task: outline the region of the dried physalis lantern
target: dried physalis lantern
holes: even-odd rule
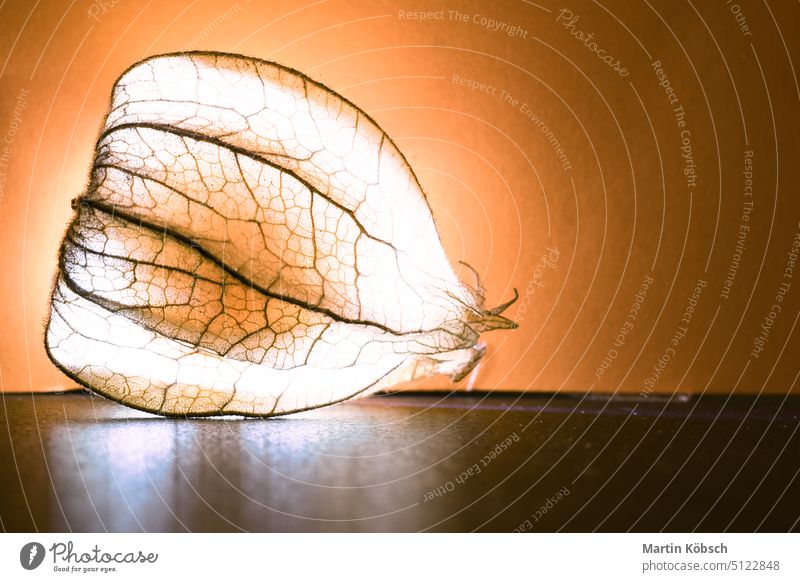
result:
[[[131,67],[116,83],[86,193],[74,201],[76,215],[64,238],[46,338],[49,356],[65,373],[91,390],[134,408],[165,415],[278,415],[330,404],[427,375],[446,373],[458,381],[474,367],[485,351],[478,341],[481,331],[515,328],[515,323],[499,315],[507,305],[486,311],[481,283],[474,288],[459,281],[443,251],[428,204],[412,170],[391,139],[365,113],[335,93],[299,73],[276,64],[233,55],[189,53],[153,57]]]

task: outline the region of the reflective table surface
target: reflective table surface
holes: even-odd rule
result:
[[[800,397],[612,398],[582,395],[485,395],[402,394],[373,397],[278,419],[169,419],[143,414],[103,399],[79,392],[54,395],[0,395],[0,527],[5,531],[584,531],[782,531],[800,529]]]

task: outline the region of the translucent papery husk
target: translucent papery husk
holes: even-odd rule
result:
[[[363,112],[329,89],[286,67],[245,57],[213,53],[186,53],[153,57],[131,67],[115,84],[110,110],[98,142],[89,187],[74,203],[75,216],[63,240],[46,339],[49,356],[63,371],[87,388],[132,407],[164,415],[278,415],[326,405],[424,376],[445,373],[459,380],[485,353],[477,338],[485,330],[516,327],[497,310],[484,310],[483,293],[460,282],[445,255],[427,201],[410,166],[389,137]]]

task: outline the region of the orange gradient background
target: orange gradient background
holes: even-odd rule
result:
[[[800,6],[787,2],[571,2],[566,5],[577,19],[568,29],[558,17],[563,4],[548,2],[360,2],[336,0],[312,2],[130,1],[9,1],[0,4],[0,265],[0,390],[42,390],[74,387],[46,358],[42,340],[58,245],[71,215],[70,200],[83,191],[114,80],[132,63],[154,54],[196,49],[240,53],[286,64],[329,86],[371,115],[403,150],[428,196],[449,258],[469,262],[483,277],[491,305],[506,301],[517,287],[522,298],[506,313],[521,324],[517,331],[487,333],[488,353],[477,374],[475,388],[490,390],[785,393],[797,390],[800,271],[791,271],[790,250],[800,230],[800,92],[793,64],[800,62]],[[630,72],[621,77],[574,34],[580,30]],[[706,283],[687,326],[681,322],[698,279]],[[692,187],[684,173],[685,129],[697,178]],[[628,317],[644,278],[653,279],[635,320]],[[752,197],[745,197],[744,151],[752,151]],[[671,105],[652,62],[659,61],[678,102]],[[451,388],[446,377],[424,381],[423,388]],[[731,278],[741,225],[749,227]],[[768,329],[760,353],[753,350],[763,325]],[[408,13],[441,10],[422,22]],[[683,106],[685,127],[678,127],[674,107]],[[744,201],[753,200],[752,211],[743,219]],[[614,341],[628,320],[625,337]]]

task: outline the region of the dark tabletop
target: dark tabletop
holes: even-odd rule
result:
[[[84,393],[52,395],[0,395],[0,527],[6,531],[508,531],[782,531],[800,529],[800,397],[727,397],[622,399],[580,395],[402,395],[378,396],[279,419],[170,419],[151,416]]]

